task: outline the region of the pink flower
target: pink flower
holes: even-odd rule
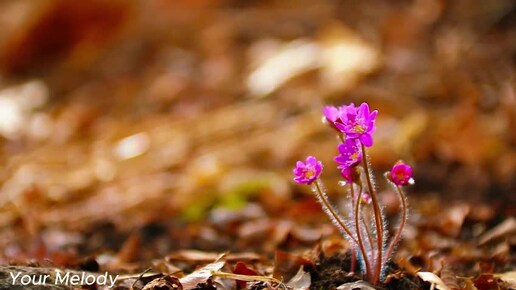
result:
[[[402,186],[409,184],[411,184],[414,182],[413,177],[413,169],[408,165],[401,161],[398,161],[392,168],[388,175],[388,176],[393,183],[397,185]]]
[[[339,109],[333,106],[324,106],[323,109],[323,113],[326,120],[332,124],[338,120],[339,118],[340,112],[339,114]]]
[[[312,156],[308,156],[305,163],[299,160],[296,164],[296,168],[293,170],[294,176],[294,181],[300,184],[306,184],[308,185],[312,183],[319,177],[321,173],[323,168],[322,163]]]
[[[346,138],[358,139],[367,147],[371,147],[373,144],[372,134],[375,130],[375,123],[378,110],[370,111],[368,103],[363,103],[356,109],[353,103],[343,109],[339,110],[340,114],[339,118],[341,122],[334,122],[335,127],[346,134]]]
[[[350,110],[356,110],[355,106],[352,102],[350,105],[346,106],[334,107],[336,106],[327,106],[323,107],[323,113],[324,117],[329,124],[336,129],[340,131],[336,126],[335,124],[338,123],[342,124],[341,116],[346,115],[349,109]]]
[[[344,179],[345,182],[347,183],[351,183],[353,182],[354,170],[352,167],[346,167],[341,170],[341,174]]]
[[[333,159],[339,164],[338,168],[343,169],[354,166],[361,162],[362,158],[362,154],[360,148],[358,140],[354,139],[347,138],[344,143],[339,144],[338,149],[340,155],[339,155]]]

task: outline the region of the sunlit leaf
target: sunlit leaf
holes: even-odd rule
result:
[[[182,285],[184,290],[194,289],[199,283],[204,283],[212,277],[214,271],[219,271],[225,264],[224,260],[206,265],[201,268],[196,270],[188,275],[179,279]]]

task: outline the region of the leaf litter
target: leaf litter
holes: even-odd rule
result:
[[[0,143],[2,147],[0,177],[0,264],[44,270],[53,267],[83,271],[121,273],[116,289],[298,289],[370,289],[350,267],[350,246],[327,221],[310,195],[290,182],[290,163],[307,152],[333,152],[334,141],[317,122],[321,104],[359,102],[364,98],[386,113],[378,121],[378,147],[370,153],[375,166],[384,171],[397,155],[415,164],[416,182],[409,197],[411,214],[400,245],[392,260],[383,289],[430,289],[514,289],[514,281],[516,155],[513,151],[516,131],[513,56],[514,4],[507,0],[455,3],[430,0],[398,3],[316,1],[247,3],[229,0],[177,1],[94,1],[73,6],[63,0],[43,1],[35,6],[25,0],[0,3],[0,22],[6,31],[0,42]],[[337,172],[326,171],[329,194],[338,204],[342,202]],[[396,199],[386,209],[390,222],[396,222]],[[216,271],[233,277],[214,277]],[[396,196],[386,191],[381,198]],[[225,252],[224,263],[216,260]]]

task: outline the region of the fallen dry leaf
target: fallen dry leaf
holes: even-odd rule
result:
[[[285,252],[281,251],[277,251],[275,255],[273,277],[277,279],[284,280],[288,280],[295,276],[298,272],[301,266],[305,266],[313,263],[309,260],[300,256]]]
[[[473,279],[473,282],[476,287],[480,290],[489,290],[494,289],[499,290],[500,288],[500,284],[499,286],[496,278],[495,278],[493,274],[480,274],[480,275]]]
[[[234,267],[233,272],[234,274],[243,275],[250,275],[254,276],[259,275],[258,272],[257,272],[249,267],[245,264],[241,262],[237,262],[237,263]],[[238,283],[239,288],[245,288],[247,281],[237,280],[236,281],[237,285]]]
[[[170,276],[165,276],[151,281],[150,283],[146,284],[144,288],[141,290],[183,290],[183,287],[179,280],[175,277],[168,275]]]
[[[504,284],[503,286],[507,288],[508,289],[516,289],[516,271],[509,271],[511,272],[507,272],[499,274],[494,274],[494,278],[495,277],[501,280]]]
[[[311,284],[311,278],[310,273],[304,271],[303,267],[300,267],[300,268],[296,275],[285,284],[290,287],[291,287],[296,290],[308,290]]]
[[[417,275],[419,277],[424,281],[429,283],[432,285],[432,289],[434,287],[439,290],[451,290],[438,276],[431,272],[418,272]]]
[[[225,265],[225,261],[220,261],[211,263],[202,267],[187,275],[179,279],[182,285],[184,290],[194,289],[198,284],[208,282],[206,281],[212,277],[214,271],[219,271]]]
[[[510,217],[495,227],[481,235],[478,240],[479,245],[484,245],[498,239],[502,238],[516,235],[516,218]]]

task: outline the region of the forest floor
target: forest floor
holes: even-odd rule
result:
[[[4,27],[0,41],[0,208],[0,289],[194,289],[516,289],[516,101],[515,70],[516,42],[516,4],[510,0],[478,1],[287,0],[283,1],[200,0],[108,1],[24,0],[0,2],[0,24]],[[398,199],[381,176],[400,158],[414,167],[416,184],[407,188],[410,214],[402,239],[380,284],[373,286],[363,281],[359,262],[352,272],[351,247],[325,215],[308,188],[291,181],[295,162],[313,154],[325,163],[323,178],[332,202],[339,207],[347,201],[333,159],[337,151],[337,140],[329,127],[321,123],[322,106],[365,102],[379,111],[374,145],[369,152],[391,237],[400,217]],[[44,286],[33,279],[50,275]]]

